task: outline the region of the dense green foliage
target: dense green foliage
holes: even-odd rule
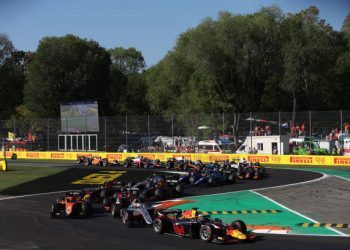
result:
[[[347,15],[342,31],[336,31],[319,18],[319,10],[314,6],[295,14],[285,14],[277,6],[271,6],[251,15],[236,15],[226,12],[221,12],[216,20],[206,18],[199,25],[180,34],[174,48],[157,64],[147,69],[141,52],[132,47],[126,49],[119,47],[107,50],[94,41],[84,39],[71,35],[60,37],[46,37],[41,40],[38,49],[29,56],[15,50],[10,40],[4,35],[0,35],[0,84],[1,90],[0,118],[7,118],[23,110],[36,117],[59,117],[59,103],[68,101],[91,100],[99,100],[101,115],[132,114],[189,114],[206,113],[216,116],[224,112],[233,114],[234,120],[233,132],[238,129],[240,112],[261,111],[334,110],[339,109],[350,110],[350,86],[348,82],[350,78],[350,19]]]

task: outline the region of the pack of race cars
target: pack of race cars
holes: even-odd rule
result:
[[[136,183],[107,182],[103,185],[79,191],[66,193],[65,197],[60,197],[51,205],[50,214],[51,218],[78,217],[87,217],[93,215],[93,206],[99,206],[105,211],[110,212],[113,218],[121,218],[123,223],[129,227],[136,225],[150,225],[157,234],[167,233],[183,237],[198,238],[207,242],[228,243],[253,240],[255,236],[248,232],[245,223],[239,220],[234,221],[230,224],[223,223],[220,219],[215,219],[203,214],[196,208],[184,211],[178,209],[166,210],[154,208],[154,202],[180,197],[184,194],[185,188],[203,186],[215,186],[227,184],[234,184],[237,180],[250,179],[262,179],[265,174],[265,168],[258,163],[247,162],[243,159],[237,162],[233,161],[224,161],[204,164],[200,161],[195,162],[184,159],[170,159],[164,164],[156,160],[129,158],[125,160],[124,167],[165,168],[179,171],[179,175],[167,175],[161,172]],[[77,161],[87,166],[93,162],[102,166],[106,165],[106,160],[98,158],[95,159],[84,156]]]

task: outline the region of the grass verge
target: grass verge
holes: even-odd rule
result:
[[[18,185],[24,183],[55,174],[60,172],[66,170],[65,168],[52,167],[48,168],[39,167],[17,166],[13,166],[7,171],[0,171],[0,193],[4,190]]]

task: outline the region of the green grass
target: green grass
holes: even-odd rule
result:
[[[35,167],[13,166],[7,171],[0,171],[0,192],[8,188],[10,188],[18,185],[24,183],[38,179],[44,177],[58,173],[67,169],[63,168],[59,168],[53,167],[48,168],[46,167]]]

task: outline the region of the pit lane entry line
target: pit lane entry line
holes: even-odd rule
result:
[[[300,213],[287,207],[272,199],[266,196],[252,190],[249,190],[249,191],[266,199],[287,210],[295,214],[313,222],[314,223],[320,223],[315,220]],[[330,230],[342,236],[345,236],[350,237],[350,235],[345,234],[333,228],[327,228]]]

